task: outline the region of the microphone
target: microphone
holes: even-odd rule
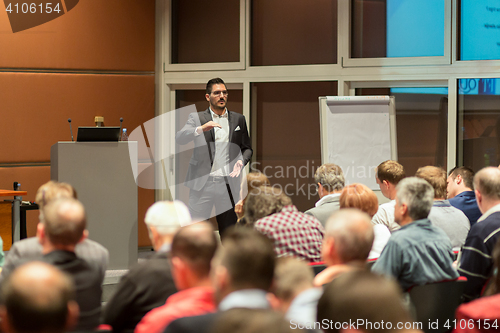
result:
[[[120,129],[119,133],[120,133],[119,139],[121,142],[122,133],[122,129],[123,117],[120,117]]]
[[[70,128],[71,134],[71,138],[72,142],[74,142],[72,128],[71,122],[71,118],[68,118],[68,120]]]

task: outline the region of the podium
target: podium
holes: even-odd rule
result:
[[[137,171],[137,142],[60,142],[51,146],[51,179],[71,184],[77,191],[78,198],[85,207],[87,215],[87,228],[89,232],[89,238],[101,244],[108,249],[110,257],[108,269],[127,269],[137,262],[138,252],[138,193],[132,167]]]

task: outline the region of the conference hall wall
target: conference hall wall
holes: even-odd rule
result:
[[[1,112],[0,133],[0,189],[11,189],[14,181],[18,181],[29,194],[22,198],[33,202],[37,188],[50,179],[50,147],[57,142],[71,140],[67,119],[71,117],[76,140],[76,127],[81,126],[94,126],[94,116],[104,116],[106,126],[118,126],[120,117],[124,118],[123,126],[131,131],[154,116],[155,4],[154,0],[77,0],[53,1],[49,6],[47,1],[29,0],[37,6],[24,7],[20,0],[18,6],[5,7],[4,2],[0,2],[0,108]],[[154,201],[154,191],[138,188],[139,201],[138,214],[140,247],[150,245],[144,221],[145,212]],[[38,212],[32,211],[27,214],[28,236],[35,236]],[[58,17],[51,16],[41,10],[55,9],[56,2],[60,7]],[[32,16],[23,12],[26,8],[32,11]],[[109,198],[109,204],[114,206],[113,198]],[[102,184],[109,187],[114,184]]]

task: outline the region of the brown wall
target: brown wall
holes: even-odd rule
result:
[[[75,7],[63,15],[51,21],[24,31],[13,33],[4,6],[0,4],[0,101],[1,118],[0,131],[1,152],[0,157],[0,188],[11,189],[13,181],[18,181],[29,194],[22,199],[32,201],[39,186],[50,179],[50,147],[58,141],[69,141],[71,137],[67,119],[71,117],[75,139],[78,126],[93,126],[94,116],[104,116],[106,126],[118,126],[120,117],[124,118],[123,126],[131,131],[155,115],[154,76],[155,42],[155,0],[87,0],[79,1]],[[150,244],[143,220],[147,207],[154,202],[154,191],[139,189],[139,246],[146,246]],[[27,212],[28,236],[34,236],[38,216],[37,212]]]

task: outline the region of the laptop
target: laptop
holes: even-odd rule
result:
[[[120,127],[78,127],[77,142],[115,142],[119,141],[120,137]]]

